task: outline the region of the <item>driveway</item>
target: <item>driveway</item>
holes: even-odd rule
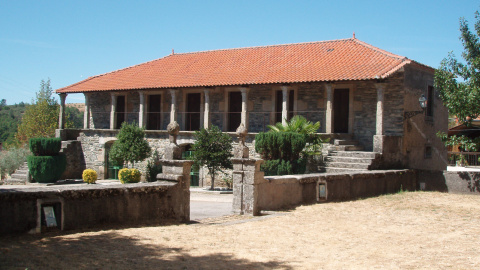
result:
[[[200,191],[191,190],[190,201],[190,219],[196,221],[201,220],[207,218],[211,218],[224,216],[232,214],[232,210],[233,194],[221,194],[212,192]]]

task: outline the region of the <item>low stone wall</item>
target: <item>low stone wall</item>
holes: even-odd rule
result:
[[[368,171],[356,173],[342,174],[315,174],[265,177],[258,185],[258,198],[257,200],[258,208],[262,210],[277,210],[289,208],[304,204],[310,204],[319,201],[342,201],[375,196],[397,192],[402,189],[405,190],[416,190],[416,173],[412,170],[395,170],[393,171]],[[325,195],[320,197],[319,185],[324,185],[325,189]]]
[[[40,232],[47,229],[42,215],[42,206],[54,206],[58,229],[66,230],[75,229],[92,228],[102,225],[126,225],[157,224],[166,220],[174,220],[180,222],[190,221],[190,196],[188,186],[180,182],[155,182],[121,185],[102,185],[52,186],[35,188],[5,189],[0,188],[0,234],[32,232]]]

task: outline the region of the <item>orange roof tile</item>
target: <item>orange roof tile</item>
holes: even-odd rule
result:
[[[404,57],[393,54],[370,45],[351,37],[351,39],[281,45],[218,50],[188,53],[172,54],[162,58],[130,67],[108,73],[94,76],[66,87],[58,89],[56,93],[76,93],[94,91],[126,90],[135,89],[170,88],[221,86],[326,81],[363,80],[385,78],[407,64],[414,63],[432,70],[432,68],[419,64]]]

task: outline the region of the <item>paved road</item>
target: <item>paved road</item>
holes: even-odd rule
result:
[[[218,217],[224,216],[232,214],[232,208],[233,194],[221,194],[215,193],[211,194],[196,192],[191,192],[190,203],[190,219],[196,221],[207,218]]]

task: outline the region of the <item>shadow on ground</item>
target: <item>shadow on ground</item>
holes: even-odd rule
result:
[[[233,258],[231,254],[216,253],[205,256],[191,256],[187,250],[159,245],[143,244],[140,239],[127,237],[114,232],[106,232],[98,235],[87,235],[73,238],[64,235],[58,236],[54,235],[36,236],[28,235],[4,237],[0,237],[0,264],[2,269],[109,269],[243,269],[274,268],[291,269],[282,262],[271,261],[267,262],[255,262],[244,259]]]

